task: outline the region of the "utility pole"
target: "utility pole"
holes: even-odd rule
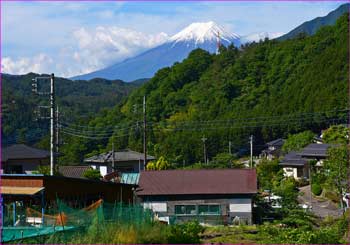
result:
[[[146,96],[144,96],[143,99],[143,109],[144,125],[144,137],[143,142],[144,140],[143,144],[144,143],[143,147],[144,153],[144,169],[146,169],[147,159],[147,130],[146,113]]]
[[[112,165],[113,173],[115,170],[115,152],[114,141],[114,137],[112,137]]]
[[[207,164],[207,158],[206,149],[206,143],[205,145],[206,140],[208,139],[203,136],[201,139],[203,142],[203,149],[204,159],[204,163]]]
[[[55,95],[55,86],[54,82],[55,78],[53,72],[50,77],[50,123],[50,136],[51,134],[50,141],[50,175],[53,176],[54,174],[55,154],[54,155],[55,147],[54,148],[55,141]]]
[[[56,157],[55,151],[58,151],[58,143],[59,142],[55,140],[56,136],[58,141],[58,125],[57,121],[58,115],[58,107],[56,113],[55,110],[55,78],[53,72],[50,76],[42,77],[37,77],[33,79],[32,88],[32,92],[38,95],[44,95],[49,96],[49,106],[38,106],[37,111],[37,117],[41,119],[50,119],[50,175],[54,175],[55,155]],[[39,80],[50,80],[50,92],[40,92],[38,88],[39,88],[38,83]],[[46,109],[50,108],[50,116],[41,117],[41,108],[46,108]]]
[[[59,149],[59,109],[57,105],[56,110],[56,156],[58,155]]]
[[[252,169],[253,165],[253,135],[251,135],[250,138],[250,166]]]
[[[231,149],[232,142],[230,140],[229,143],[229,154],[231,155],[232,154]]]

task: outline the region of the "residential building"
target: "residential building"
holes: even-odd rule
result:
[[[267,143],[266,144],[267,148],[262,151],[259,157],[266,158],[269,160],[280,157],[280,156],[282,152],[282,147],[284,143],[284,140],[280,138]]]
[[[2,149],[1,162],[2,173],[9,174],[30,174],[34,171],[38,170],[38,166],[48,166],[50,162],[50,152],[45,150],[39,149],[22,144],[15,144]]]
[[[174,170],[152,171],[141,171],[137,193],[138,198],[144,207],[151,209],[155,212],[159,219],[168,223],[179,223],[195,219],[204,224],[230,224],[238,222],[252,224],[252,198],[257,192],[257,179],[255,169],[201,169],[199,170]]]
[[[291,151],[283,157],[279,164],[283,168],[284,176],[289,177],[293,177],[296,179],[308,179],[309,177],[309,167],[308,160],[304,158],[300,155],[300,153],[293,151]]]
[[[302,157],[309,160],[315,160],[317,161],[315,166],[318,167],[319,167],[323,165],[323,161],[328,155],[327,150],[328,152],[328,149],[335,146],[336,145],[328,144],[324,144],[312,143],[308,145],[299,153],[298,154]]]
[[[122,172],[139,172],[145,169],[144,162],[144,154],[127,149],[112,153],[112,151],[98,155],[90,157],[84,160],[85,163],[95,169],[98,169],[103,177],[106,175],[111,173],[115,171]],[[155,160],[155,157],[147,155],[147,161]],[[114,167],[112,166],[114,161]]]

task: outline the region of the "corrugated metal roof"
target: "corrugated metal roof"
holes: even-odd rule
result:
[[[4,162],[10,159],[38,159],[49,158],[50,156],[50,152],[48,151],[35,148],[22,144],[16,144],[11,146],[2,149],[2,161]]]
[[[255,169],[214,169],[206,170],[202,169],[200,170],[173,170],[151,171],[142,171],[140,175],[138,195],[171,195],[204,194],[242,194],[257,193],[257,181]]]
[[[123,173],[122,172],[121,177],[120,183],[136,185],[138,185],[139,181],[140,174],[138,173]]]
[[[117,162],[132,161],[136,161],[143,160],[145,154],[134,151],[128,149],[126,150],[121,151],[117,152],[114,152],[114,160],[117,164]],[[99,163],[112,162],[112,151],[109,151],[109,152],[94,156],[84,159],[85,162],[92,162]],[[153,160],[156,158],[148,155],[147,158],[149,160]]]
[[[6,195],[34,195],[44,189],[46,188],[44,187],[22,187],[4,186],[0,186],[1,194]]]

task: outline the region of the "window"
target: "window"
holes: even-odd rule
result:
[[[201,215],[216,215],[220,214],[220,205],[199,205],[198,208],[198,214]]]
[[[196,206],[194,205],[175,205],[175,214],[178,215],[196,215]]]
[[[303,177],[303,169],[301,168],[297,168],[297,177]]]

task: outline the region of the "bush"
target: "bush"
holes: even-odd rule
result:
[[[322,193],[322,189],[320,185],[321,184],[315,183],[313,183],[311,189],[313,194],[317,196],[318,196]]]
[[[87,170],[83,173],[83,176],[88,179],[95,180],[101,180],[99,179],[103,176],[100,175],[100,171],[98,170],[93,169],[89,169]]]
[[[170,227],[170,234],[168,238],[168,243],[175,244],[196,244],[200,243],[200,239],[199,235],[202,231],[203,233],[203,227],[197,222],[199,221],[193,221],[189,222],[187,222],[187,223],[174,225]]]

